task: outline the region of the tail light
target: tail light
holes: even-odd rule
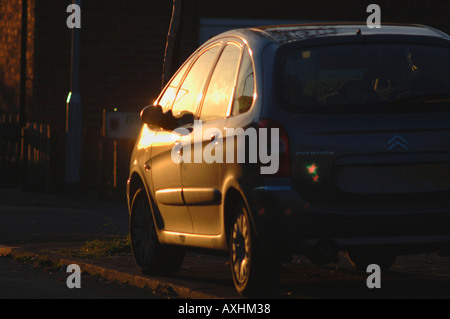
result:
[[[279,135],[279,168],[276,174],[270,175],[266,176],[281,177],[289,177],[291,173],[290,164],[290,154],[289,141],[287,133],[283,126],[277,122],[269,119],[261,119],[258,123],[258,128],[267,128],[270,135],[271,129],[278,129]]]

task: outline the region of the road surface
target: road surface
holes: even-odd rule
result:
[[[60,270],[50,270],[15,261],[11,258],[7,257],[0,257],[0,299],[143,299],[168,298],[168,296],[154,294],[151,290],[128,285],[108,282],[100,279],[82,275],[81,278],[81,288],[68,288],[66,282],[67,278],[70,274]]]

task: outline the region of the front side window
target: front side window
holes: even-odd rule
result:
[[[186,113],[195,113],[197,105],[202,96],[202,89],[220,49],[220,45],[215,45],[202,53],[194,63],[186,77],[177,94],[172,110],[173,115],[176,117]]]
[[[176,91],[178,86],[190,63],[187,61],[175,76],[169,83],[164,93],[160,99],[159,104],[162,108],[164,112],[168,111],[172,106],[174,99],[175,101]]]
[[[277,91],[282,104],[292,110],[301,110],[308,106],[315,110],[326,107],[368,109],[364,106],[387,104],[420,95],[424,96],[434,94],[441,95],[450,94],[450,49],[441,47],[409,44],[372,44],[354,45],[321,47],[292,49],[282,56],[279,70],[276,81],[279,85]]]
[[[222,53],[215,68],[206,92],[201,112],[200,119],[204,121],[220,118],[227,116],[228,111],[234,87],[238,67],[241,55],[241,51],[240,47],[234,44],[227,44]]]

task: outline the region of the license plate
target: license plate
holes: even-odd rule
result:
[[[349,166],[339,167],[335,176],[335,181],[338,187],[345,191],[355,193],[398,193],[431,192],[450,190],[450,163],[426,163],[422,164],[371,165]]]

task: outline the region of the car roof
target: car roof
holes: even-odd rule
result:
[[[369,28],[366,23],[343,22],[337,23],[324,23],[302,24],[283,25],[263,26],[232,30],[223,33],[218,36],[239,36],[251,41],[264,41],[282,44],[317,38],[323,38],[337,36],[347,36],[356,35],[358,31],[363,35],[392,35],[425,36],[439,38],[446,40],[450,40],[449,36],[443,32],[437,29],[428,26],[416,24],[381,24],[381,28]]]

